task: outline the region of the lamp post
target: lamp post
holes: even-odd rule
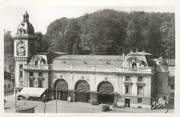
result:
[[[56,91],[56,114],[57,112],[57,88],[55,89]]]
[[[46,97],[47,96],[43,95],[42,100],[44,104],[44,112],[43,110],[44,114],[46,110]]]
[[[14,93],[15,99],[14,97],[15,101],[15,111],[16,113],[16,108],[17,104],[16,99],[16,84],[14,84]]]

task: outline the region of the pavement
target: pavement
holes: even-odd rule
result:
[[[18,105],[24,105],[35,106],[35,113],[71,113],[102,113],[101,109],[102,105],[103,104],[97,105],[93,105],[89,103],[77,102],[70,102],[58,100],[56,104],[56,100],[53,100],[46,103],[46,104],[40,101],[36,101],[22,100],[17,100],[16,103]],[[174,109],[163,109],[149,110],[145,109],[129,108],[115,108],[111,111],[105,112],[106,113],[168,113],[166,112],[170,113],[174,112]],[[9,96],[5,96],[5,98],[7,101],[5,105],[4,113],[14,113],[15,111],[15,101],[14,95],[7,95]]]

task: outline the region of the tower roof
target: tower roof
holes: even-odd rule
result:
[[[23,21],[25,22],[29,22],[29,15],[27,11],[23,14]]]
[[[17,34],[21,34],[19,35],[23,34],[21,35],[26,34],[34,34],[34,29],[33,25],[29,22],[29,15],[27,11],[23,14],[23,20],[19,25],[17,29]]]

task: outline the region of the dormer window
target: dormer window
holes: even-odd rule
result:
[[[23,30],[23,34],[27,33],[25,32],[27,31]]]
[[[45,64],[46,64],[46,62],[43,58],[42,60],[42,63]]]
[[[145,63],[142,59],[141,62],[141,66],[144,67],[146,66],[146,61]]]
[[[136,68],[137,66],[137,65],[134,61],[132,64],[132,68]]]
[[[35,66],[38,66],[38,60],[35,61]]]

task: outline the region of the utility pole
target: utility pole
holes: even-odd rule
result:
[[[43,95],[42,100],[44,104],[44,108],[43,112],[45,113],[46,109],[46,97],[47,96]],[[34,102],[34,101],[33,100],[33,102]]]

